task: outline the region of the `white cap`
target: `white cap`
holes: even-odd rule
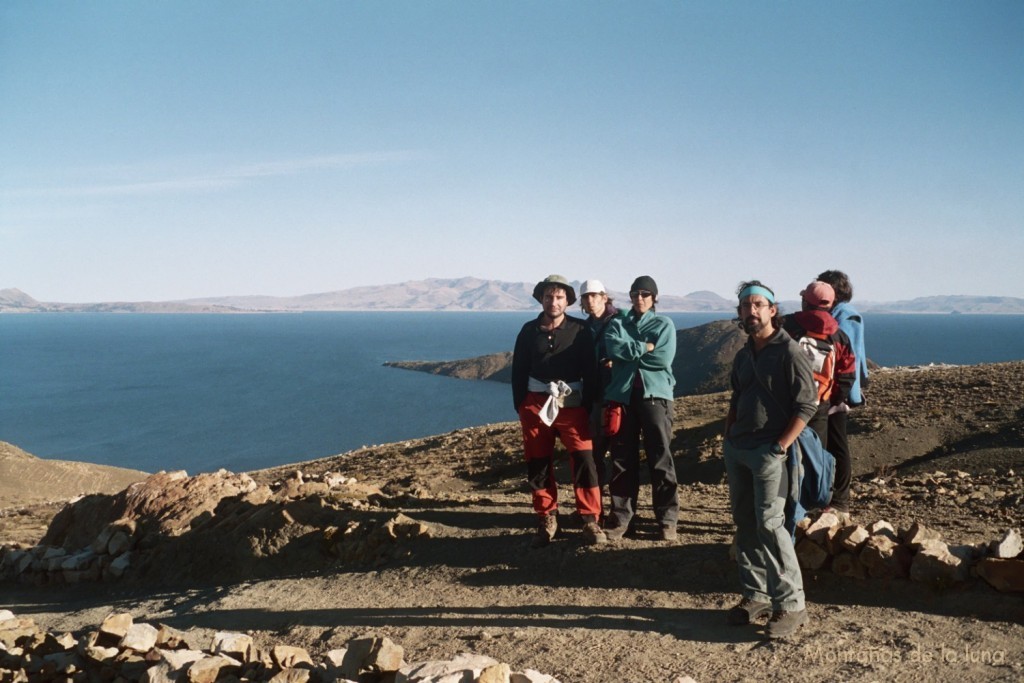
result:
[[[582,284],[581,291],[581,296],[592,293],[606,293],[604,286],[599,280],[593,279],[589,279]]]

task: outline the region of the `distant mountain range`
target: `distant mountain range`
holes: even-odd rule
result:
[[[158,302],[122,302],[76,303],[40,302],[19,289],[0,289],[0,313],[87,312],[184,313],[255,313],[333,311],[513,311],[537,310],[538,306],[532,297],[533,283],[510,282],[465,277],[456,279],[430,279],[289,297],[255,296],[230,296]],[[863,312],[892,313],[965,313],[1024,314],[1024,298],[976,296],[932,296],[903,301],[883,303],[857,301],[857,307]],[[662,293],[659,297],[658,310],[668,312],[733,312],[735,302],[708,291],[698,291],[681,296]],[[628,305],[628,294],[624,292],[609,292],[619,303]],[[799,301],[782,301],[785,312],[799,309]],[[578,292],[580,283],[573,282]]]

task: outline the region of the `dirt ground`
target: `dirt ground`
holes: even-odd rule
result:
[[[388,636],[405,648],[407,661],[446,659],[467,650],[509,663],[513,670],[537,669],[566,683],[668,681],[687,675],[699,681],[919,681],[1024,680],[1024,594],[1001,594],[979,580],[940,589],[904,580],[853,580],[824,571],[804,573],[811,623],[783,642],[763,640],[760,626],[728,627],[723,612],[738,600],[738,577],[728,554],[732,533],[719,439],[727,395],[713,394],[677,400],[675,451],[681,483],[679,542],[658,542],[646,489],[641,496],[642,527],[637,538],[597,547],[584,546],[564,504],[562,534],[548,548],[532,549],[528,541],[533,527],[516,423],[491,425],[347,453],[331,458],[253,473],[256,481],[271,482],[298,468],[308,475],[330,470],[376,484],[400,501],[403,514],[433,527],[433,538],[412,541],[407,557],[378,566],[310,569],[297,562],[290,573],[269,578],[167,585],[107,584],[36,588],[0,583],[0,605],[55,630],[94,628],[111,610],[129,611],[135,618],[182,628],[249,631],[261,642],[300,645],[317,654],[369,633]],[[854,413],[850,428],[856,475],[852,514],[862,524],[884,519],[901,528],[916,520],[940,531],[949,544],[988,542],[1024,524],[1024,371],[1024,362],[980,366],[889,369],[874,374],[867,405]],[[0,510],[0,531],[8,541],[45,515],[15,504]],[[948,487],[925,486],[929,475],[959,472]],[[560,490],[563,503],[571,502],[571,489]],[[561,482],[569,481],[562,461]]]

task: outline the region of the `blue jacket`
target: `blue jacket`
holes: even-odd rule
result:
[[[676,330],[670,318],[656,314],[653,310],[645,312],[638,320],[635,311],[631,310],[626,314],[614,317],[605,330],[605,342],[608,356],[613,362],[611,379],[605,390],[604,399],[626,404],[630,403],[635,375],[639,372],[643,385],[643,397],[673,400],[673,391],[675,383],[672,367],[676,351]],[[654,349],[648,353],[646,345],[649,341],[654,344]]]
[[[839,302],[832,308],[831,313],[838,323],[841,330],[849,337],[856,364],[856,371],[853,383],[848,396],[848,403],[852,406],[857,406],[864,403],[862,388],[867,386],[869,374],[864,339],[864,325],[862,317],[856,309],[847,302]]]

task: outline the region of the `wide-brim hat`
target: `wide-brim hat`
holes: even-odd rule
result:
[[[548,276],[543,280],[537,283],[533,291],[533,298],[542,304],[544,290],[552,286],[557,286],[563,288],[566,292],[568,305],[574,304],[576,300],[576,295],[574,289],[565,277],[557,274],[553,274]]]

